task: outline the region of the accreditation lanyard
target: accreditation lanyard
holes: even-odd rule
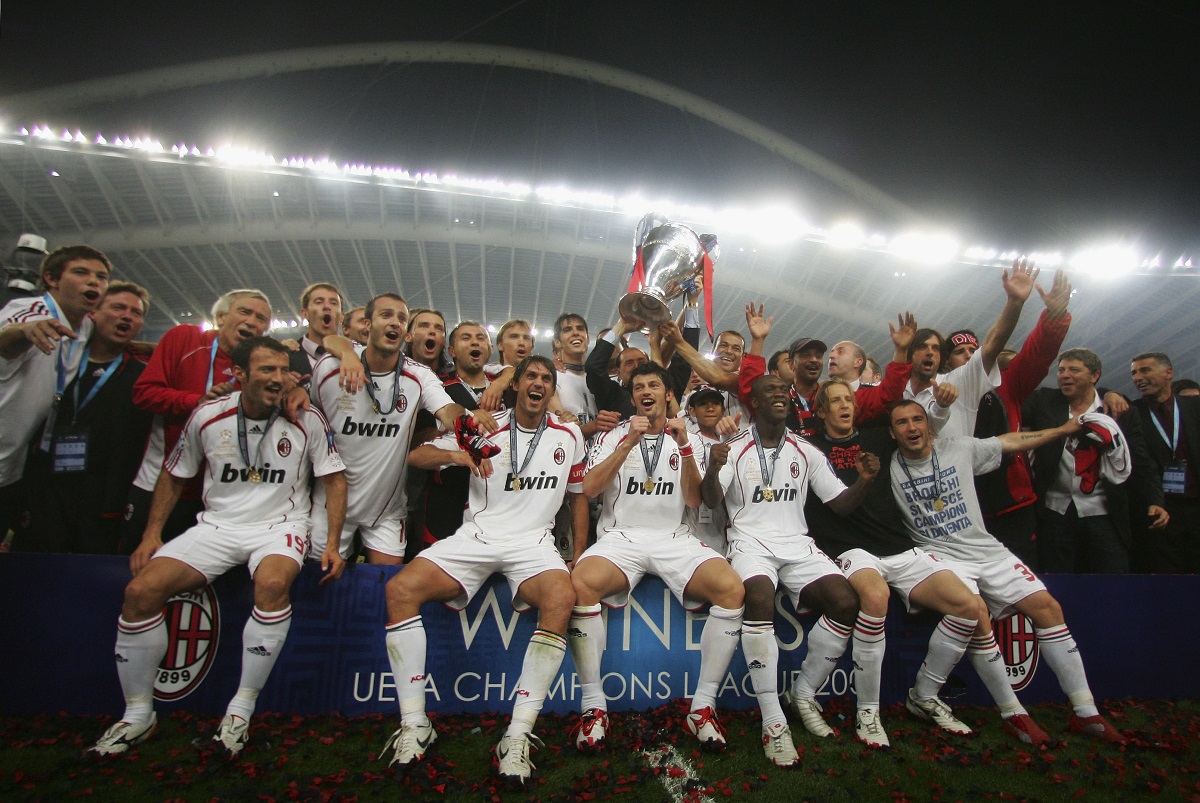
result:
[[[82,378],[86,372],[89,364],[90,349],[85,349],[73,386],[73,397],[74,409],[72,421],[72,426],[74,426],[79,413],[92,401],[104,385],[115,373],[128,357],[124,354],[119,358],[111,361],[103,373],[82,400],[79,399],[79,388]]]
[[[918,492],[915,481],[909,469],[908,464],[903,455],[897,455],[903,471],[915,495],[921,499],[930,499],[934,500],[933,506],[935,510],[940,511],[945,507],[945,502],[941,499],[940,482],[940,468],[936,453],[936,449],[931,447],[931,461],[933,474],[931,478],[932,482],[931,488],[927,494]]]
[[[515,480],[511,485],[518,488],[522,487],[520,481],[520,475],[528,466],[536,450],[547,424],[547,415],[543,415],[529,444],[529,448],[524,460],[518,464],[517,431],[518,427],[514,414],[510,422],[510,457],[512,470]]]
[[[75,349],[87,346],[76,339],[60,337],[56,357],[56,391],[43,430],[42,436],[38,448],[45,453],[50,451],[59,406],[67,384],[68,374],[67,366],[75,356]],[[60,309],[50,293],[46,293],[43,298],[50,315],[62,324],[63,320]],[[86,365],[86,355],[82,361]]]
[[[255,451],[255,460],[251,461],[249,450],[246,420],[241,398],[239,398],[236,417],[237,421],[238,441],[241,456],[248,469],[248,479],[252,482],[261,482],[261,475],[256,464],[261,456],[262,445],[266,438],[268,432],[280,414],[280,407],[274,407],[271,411]]]
[[[1172,461],[1174,458],[1178,445],[1180,433],[1180,421],[1179,404],[1177,400],[1174,400],[1173,407],[1173,428],[1172,437],[1168,437],[1162,425],[1157,416],[1151,413],[1152,422],[1165,443],[1170,446]]]
[[[215,361],[218,349],[218,339],[214,337],[210,351],[210,361],[205,388],[206,392],[212,388],[214,383],[214,377]]]
[[[772,502],[774,495],[774,491],[772,487],[772,478],[775,466],[786,440],[786,433],[783,433],[773,452],[769,463],[756,425],[752,425],[752,438],[755,443],[761,468],[762,478],[765,487],[763,493],[764,498]]]
[[[393,385],[391,406],[387,410],[382,409],[374,390],[374,385],[372,381],[365,383],[365,388],[371,400],[374,412],[377,414],[386,415],[393,413],[396,409],[400,395],[401,387],[401,383],[400,379],[402,370],[403,358],[397,354],[397,360],[393,375],[394,381]]]

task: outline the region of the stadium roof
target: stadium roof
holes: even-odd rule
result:
[[[497,326],[510,317],[528,318],[538,329],[539,350],[548,352],[548,327],[564,309],[584,314],[594,330],[610,323],[628,277],[633,228],[644,212],[657,211],[720,237],[722,252],[716,271],[716,328],[744,329],[744,305],[763,300],[776,322],[768,347],[780,349],[797,336],[855,340],[882,362],[891,354],[886,326],[900,310],[911,309],[922,325],[986,331],[1004,302],[999,268],[1012,255],[927,238],[915,254],[895,232],[845,240],[846,230],[824,221],[809,223],[781,210],[714,211],[655,199],[615,199],[555,188],[535,188],[354,166],[260,158],[258,154],[205,152],[116,139],[98,144],[95,136],[34,130],[0,135],[0,241],[14,244],[22,231],[44,235],[53,247],[84,240],[111,256],[118,276],[144,284],[154,295],[147,331],[154,335],[177,323],[201,322],[216,295],[235,287],[259,287],[271,297],[279,320],[295,320],[300,289],[312,281],[333,280],[356,305],[379,292],[398,289],[412,305],[440,308],[449,320],[473,319]],[[1140,269],[1140,274],[1105,275],[1072,269],[1074,322],[1066,345],[1093,347],[1107,362],[1110,385],[1128,390],[1127,359],[1137,351],[1164,350],[1174,358],[1177,376],[1200,376],[1200,341],[1194,335],[1200,283],[1187,269],[1121,254],[1113,267]],[[1012,342],[1019,345],[1043,306],[1034,295]],[[1050,255],[1044,261],[1072,264],[1072,256]]]

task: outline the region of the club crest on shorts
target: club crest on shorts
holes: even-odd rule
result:
[[[680,461],[678,453],[672,453],[669,459],[669,465],[672,470],[679,470]]]
[[[1018,613],[1000,620],[993,620],[993,628],[999,649],[1007,665],[1006,673],[1013,691],[1019,691],[1025,688],[1032,680],[1039,663],[1039,649],[1034,625],[1027,616]]]
[[[561,465],[564,463],[566,455],[565,454],[565,450],[560,447],[556,448],[553,454],[553,459],[557,465]]]
[[[292,445],[289,439],[285,437],[281,437],[277,444],[277,451],[281,457],[287,457],[292,452]]]
[[[167,651],[156,672],[154,697],[160,701],[172,701],[182,699],[198,688],[211,668],[217,649],[219,634],[219,608],[217,598],[210,585],[198,591],[179,594],[169,598],[164,610],[168,636]]]

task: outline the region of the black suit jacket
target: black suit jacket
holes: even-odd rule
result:
[[[1158,487],[1160,501],[1162,499],[1161,486],[1162,471],[1171,458],[1169,445],[1164,442],[1153,422],[1149,402],[1142,397],[1131,403],[1131,414],[1136,414],[1143,431],[1148,448],[1148,455]],[[1180,414],[1180,424],[1183,431],[1182,441],[1189,465],[1189,469],[1195,476],[1200,477],[1200,397],[1183,397],[1176,395],[1174,399]]]
[[[1115,484],[1103,479],[1109,515],[1127,547],[1131,544],[1133,531],[1145,528],[1145,511],[1150,504],[1162,505],[1161,471],[1155,472],[1139,417],[1131,408],[1117,422],[1126,440],[1131,460],[1131,476],[1125,483]],[[1034,431],[1061,426],[1070,416],[1069,400],[1056,388],[1037,388],[1022,407],[1022,424]],[[1044,496],[1058,472],[1065,444],[1064,438],[1035,449],[1032,471],[1034,489],[1039,498],[1038,508],[1042,509]],[[1105,389],[1096,387],[1096,393],[1103,397]]]

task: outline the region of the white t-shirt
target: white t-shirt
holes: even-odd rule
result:
[[[1002,451],[999,438],[978,439],[971,437],[942,438],[938,437],[930,456],[922,460],[905,460],[898,450],[893,456],[889,468],[892,491],[906,526],[917,545],[931,553],[964,562],[985,562],[1002,558],[1010,553],[987,530],[974,485],[974,476],[992,471],[1000,466]],[[938,479],[934,484],[934,464],[936,460]],[[938,499],[942,500],[939,511]]]
[[[494,415],[498,429],[487,438],[502,451],[490,460],[494,471],[487,480],[472,474],[469,485],[468,508],[462,525],[453,537],[474,537],[486,543],[525,542],[550,533],[566,492],[582,493],[582,481],[587,451],[582,433],[576,424],[560,422],[553,414],[546,413],[546,425],[529,462],[524,464],[537,430],[526,430],[516,425],[512,411],[504,410]],[[461,450],[453,433],[447,433],[431,442],[433,446],[448,451]],[[510,446],[510,430],[516,426],[518,464],[514,469]]]
[[[597,407],[594,397],[587,387],[585,375],[559,371],[557,375],[557,392],[564,409],[576,416],[581,426],[596,418],[597,414]]]
[[[33,440],[40,440],[43,424],[52,407],[61,370],[65,388],[75,377],[93,329],[92,319],[86,315],[75,332],[77,339],[62,338],[48,356],[32,345],[19,356],[11,360],[0,357],[0,419],[4,422],[0,429],[0,488],[15,483],[22,478],[28,446]],[[0,328],[37,320],[54,318],[66,324],[67,318],[50,294],[46,292],[43,296],[15,299],[0,309]]]
[[[237,412],[242,393],[236,392],[201,405],[191,415],[175,448],[163,468],[177,478],[192,478],[204,469],[203,511],[199,518],[208,525],[221,526],[273,525],[284,521],[302,523],[307,528],[311,510],[310,479],[345,470],[324,417],[316,410],[299,411],[297,424],[279,415],[266,432],[267,420],[246,419],[246,440],[250,461],[260,473],[261,482],[253,482],[239,446]]]
[[[826,503],[847,490],[823,453],[790,431],[778,446],[778,455],[770,472],[773,500],[768,500],[764,492],[766,483],[752,429],[737,435],[729,441],[729,459],[720,471],[719,480],[724,491],[730,526],[728,533],[731,544],[743,539],[757,542],[776,555],[793,551],[799,541],[808,541],[804,507],[809,487]],[[769,465],[776,449],[763,449]]]
[[[724,554],[727,546],[727,534],[728,520],[724,504],[715,510],[709,508],[702,503],[698,508],[686,508],[683,521],[700,540]],[[712,439],[703,434],[697,432],[695,436],[703,446],[703,451],[696,451],[699,472],[702,479],[707,469],[709,452],[714,444],[720,443],[719,439]]]
[[[944,437],[973,437],[980,400],[983,396],[1001,385],[1001,374],[998,365],[994,363],[991,372],[985,372],[982,363],[983,353],[978,349],[965,364],[945,374],[940,374],[935,378],[938,385],[948,381],[958,389],[958,397],[947,411],[937,406],[932,385],[918,393],[913,393],[913,379],[909,381],[904,390],[904,398],[915,400],[925,408],[938,435]]]
[[[340,359],[326,353],[314,364],[311,386],[313,401],[321,410],[333,431],[339,454],[345,466],[348,493],[346,523],[374,526],[387,517],[399,518],[405,515],[407,508],[405,486],[408,453],[419,408],[434,412],[454,403],[435,374],[427,367],[401,355],[397,365],[400,372],[397,397],[397,371],[368,375],[381,412],[375,412],[371,397],[365,388],[352,395],[339,388]],[[325,504],[325,489],[321,485],[314,490],[314,501]],[[363,349],[359,347],[355,350],[361,357]]]
[[[685,458],[680,455],[680,448],[671,435],[665,431],[659,436],[643,436],[640,444],[633,447],[602,494],[602,507],[597,529],[597,539],[614,532],[636,536],[681,535],[689,531],[682,518],[687,507],[683,496],[682,473]],[[626,421],[600,436],[591,449],[586,467],[590,471],[613,454],[619,444],[629,436],[631,423]],[[653,475],[647,473],[642,445],[647,446],[647,455],[653,460],[654,443],[660,437],[662,443]],[[704,446],[697,436],[688,432],[688,440],[694,455],[702,454]],[[654,481],[654,488],[648,491],[644,485],[651,477]]]

